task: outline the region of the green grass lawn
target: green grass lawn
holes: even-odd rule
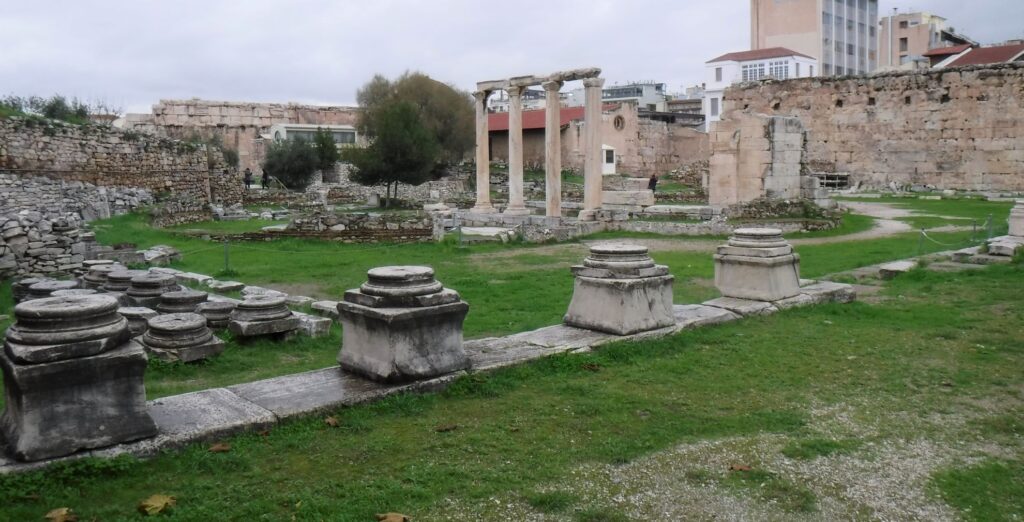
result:
[[[909,223],[916,229],[929,229],[952,225],[966,227],[977,226],[980,234],[986,232],[983,228],[991,215],[994,234],[1006,233],[1009,211],[1014,205],[1010,202],[993,202],[978,198],[946,198],[939,200],[924,200],[907,197],[883,197],[878,199],[840,198],[841,201],[878,202],[909,210],[921,215],[896,219]]]
[[[48,510],[67,505],[83,520],[135,520],[137,503],[156,492],[177,498],[168,520],[373,520],[373,513],[398,511],[420,520],[505,520],[508,508],[570,520],[626,520],[630,493],[608,480],[609,493],[591,494],[587,488],[600,487],[605,472],[665,459],[672,463],[658,473],[678,473],[678,482],[692,484],[711,499],[743,499],[762,517],[780,519],[835,516],[840,519],[873,518],[871,509],[844,493],[844,488],[876,482],[875,473],[893,474],[893,448],[925,443],[948,462],[926,470],[927,502],[944,502],[970,520],[1008,520],[1023,513],[1021,424],[1024,359],[1019,328],[1024,321],[1024,268],[1018,265],[951,274],[917,271],[891,282],[881,303],[816,306],[682,333],[671,338],[606,346],[594,353],[558,356],[487,374],[463,377],[445,392],[419,396],[405,395],[333,412],[337,428],[318,417],[286,422],[267,433],[231,437],[229,452],[213,453],[201,444],[146,460],[81,461],[19,476],[0,476],[0,520],[39,520]],[[735,456],[714,454],[705,461],[674,457],[665,450],[704,444],[752,445],[742,461],[750,470],[728,471]],[[794,470],[794,462],[811,462],[821,458],[827,473]],[[667,505],[683,504],[699,514],[705,503],[674,497],[661,499]],[[1001,460],[978,460],[970,448],[1002,455]],[[832,473],[851,473],[850,482],[831,483]],[[888,488],[911,489],[922,486],[895,480]],[[544,265],[537,256],[521,260],[530,266]],[[644,483],[676,482],[675,476]]]

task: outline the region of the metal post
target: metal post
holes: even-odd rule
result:
[[[227,237],[225,237],[223,242],[224,246],[224,270],[225,274],[230,273],[229,262],[229,243]]]

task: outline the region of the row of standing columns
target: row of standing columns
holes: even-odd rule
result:
[[[578,219],[591,221],[601,206],[602,192],[601,129],[603,78],[591,77],[583,79],[585,93],[583,154],[584,158],[584,202]],[[561,217],[561,110],[559,93],[564,81],[549,80],[541,82],[545,92],[545,205],[547,217]],[[522,116],[522,94],[527,85],[509,85],[505,89],[509,96],[508,201],[504,215],[525,215],[530,213],[525,204],[524,189]],[[490,199],[490,161],[487,99],[492,91],[483,89],[474,93],[476,113],[476,203],[471,211],[481,213],[492,213],[496,211]]]

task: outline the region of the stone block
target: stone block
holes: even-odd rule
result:
[[[292,312],[300,321],[299,330],[309,337],[316,338],[325,337],[330,334],[330,330],[333,320],[329,318],[316,316],[299,312]]]
[[[338,319],[338,301],[316,301],[311,304],[311,308],[314,313],[333,319]]]
[[[301,321],[287,307],[283,296],[256,294],[238,304],[231,313],[228,328],[235,335],[243,338],[252,337],[264,337],[268,336],[281,337],[294,331],[300,327]]]
[[[212,290],[218,292],[231,292],[240,291],[245,287],[244,283],[233,281],[219,281],[211,279],[205,283]]]
[[[914,269],[917,265],[917,261],[913,260],[902,260],[883,264],[879,266],[878,271],[879,278],[885,280],[889,280],[893,279],[899,275]]]
[[[118,314],[116,299],[103,295],[38,299],[17,305],[15,309],[16,322],[8,331],[0,358],[6,401],[0,427],[9,452],[18,460],[40,460],[152,436],[156,433],[156,428],[146,409],[143,380],[147,359],[141,345],[129,339],[128,321]]]
[[[667,273],[667,267],[655,265],[648,255],[646,246],[614,244],[601,244],[592,246],[583,266],[572,267],[576,275],[573,296],[563,322],[568,325],[620,335],[624,335],[671,326],[675,324],[672,308],[672,285],[674,278]]]
[[[1008,220],[1009,228],[1009,236],[1024,237],[1024,199],[1016,200],[1015,206],[1011,210]]]
[[[771,302],[756,300],[743,299],[730,297],[720,297],[715,299],[703,302],[702,305],[720,308],[732,312],[741,316],[764,315],[769,315],[778,311],[778,308],[774,306]]]
[[[434,271],[428,267],[397,266],[370,269],[367,282],[358,289],[346,292],[345,300],[337,305],[342,326],[343,344],[337,360],[342,368],[381,382],[399,382],[425,379],[465,369],[469,363],[462,345],[462,325],[469,308],[468,304],[460,300],[457,293],[446,289],[434,279]],[[362,295],[380,299],[368,302],[357,297]],[[438,304],[423,305],[430,300]],[[436,294],[442,294],[436,299],[430,299]]]
[[[158,315],[157,311],[143,307],[120,307],[117,312],[127,319],[130,332],[132,337],[137,337],[143,334],[148,328],[148,320]]]

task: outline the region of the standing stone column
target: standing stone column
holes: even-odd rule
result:
[[[1009,229],[1008,234],[1011,236],[1020,237],[1024,237],[1024,199],[1017,199],[1014,206],[1011,210],[1008,220]]]
[[[604,83],[604,78],[588,78],[583,80],[585,91],[584,130],[584,198],[583,209],[578,217],[582,220],[595,220],[595,212],[602,206],[602,186],[603,182],[602,173],[601,150],[602,141],[600,131],[602,112],[602,87]]]
[[[546,94],[545,107],[545,159],[546,185],[545,189],[546,199],[546,217],[561,217],[561,154],[560,135],[561,125],[559,92],[563,83],[559,81],[549,81],[542,84]]]
[[[490,201],[489,138],[488,117],[486,103],[490,91],[478,91],[473,93],[475,100],[476,118],[476,203],[471,212],[491,213],[495,211]]]
[[[530,213],[525,207],[524,194],[524,182],[522,130],[522,109],[521,96],[524,88],[512,86],[507,89],[509,96],[509,144],[508,159],[509,201],[504,213],[511,215],[525,215]]]

